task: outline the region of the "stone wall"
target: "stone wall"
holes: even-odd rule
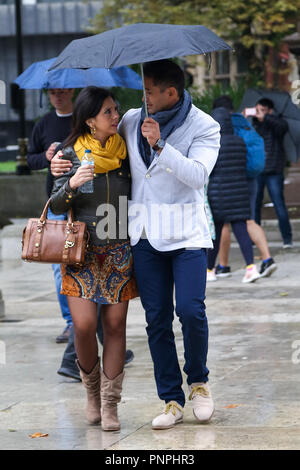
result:
[[[22,218],[39,217],[44,206],[47,200],[46,187],[46,179],[47,173],[43,172],[35,172],[30,175],[23,176],[11,174],[4,174],[0,175],[0,214],[9,218]]]

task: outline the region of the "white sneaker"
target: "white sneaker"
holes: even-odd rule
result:
[[[209,386],[207,383],[194,383],[189,386],[190,394],[188,399],[192,400],[193,410],[194,415],[197,421],[204,423],[208,422],[211,418],[214,412],[214,403],[211,394]]]
[[[255,265],[251,265],[251,267],[247,267],[246,270],[245,274],[242,280],[243,283],[248,283],[255,282],[260,276]]]
[[[207,269],[207,282],[210,282],[217,281],[217,278],[215,272],[215,268],[214,268],[211,270]]]
[[[164,412],[152,420],[152,429],[159,430],[172,428],[183,420],[183,408],[175,401],[171,401],[166,404]]]

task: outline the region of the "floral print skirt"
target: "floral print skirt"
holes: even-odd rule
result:
[[[75,265],[62,265],[62,286],[61,293],[68,296],[79,297],[99,303],[104,304],[114,304],[129,300],[139,296],[133,271],[133,261],[130,244],[128,241],[120,243],[102,246],[90,245],[86,253],[84,265],[79,266]]]

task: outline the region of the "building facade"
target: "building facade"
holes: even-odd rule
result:
[[[65,0],[55,1],[33,0],[23,0],[22,5],[23,63],[24,69],[34,62],[51,58],[57,56],[70,41],[87,36],[90,21],[101,8],[102,3],[98,1],[71,1]],[[19,115],[11,108],[10,85],[18,75],[17,69],[15,13],[14,0],[0,0],[0,102],[0,148],[15,143],[18,135],[18,127]],[[40,92],[36,90],[27,90],[25,94],[26,106],[25,116],[26,116],[28,136],[36,119],[47,111],[47,99],[43,99],[43,108],[40,107]]]

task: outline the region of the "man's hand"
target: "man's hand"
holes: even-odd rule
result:
[[[141,128],[142,134],[147,140],[150,146],[153,147],[157,141],[160,137],[160,130],[159,123],[153,119],[151,118],[146,118],[143,123]]]
[[[94,165],[87,164],[79,167],[73,177],[72,176],[69,182],[69,187],[73,190],[79,187],[84,184],[84,183],[93,179],[94,177]]]
[[[72,167],[72,163],[68,160],[63,159],[63,153],[64,152],[60,151],[52,158],[50,168],[51,168],[51,172],[54,177],[58,177],[63,175],[64,173],[69,171]]]
[[[46,152],[46,157],[48,161],[51,161],[54,156],[55,150],[57,146],[57,143],[52,143],[49,147]]]

